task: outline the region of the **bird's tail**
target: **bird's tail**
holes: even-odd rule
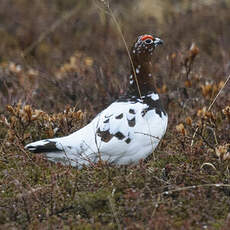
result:
[[[41,153],[49,160],[56,163],[58,162],[64,165],[70,165],[74,167],[81,168],[81,166],[76,156],[67,153],[65,147],[61,145],[60,140],[60,138],[55,138],[53,139],[47,139],[34,142],[31,143],[25,146],[25,150],[26,149],[33,153]]]
[[[26,149],[27,149],[31,152],[35,153],[39,153],[56,152],[61,152],[64,150],[62,149],[57,147],[57,142],[53,140],[45,139],[47,140],[42,140],[34,142],[31,143],[26,145],[25,148]]]

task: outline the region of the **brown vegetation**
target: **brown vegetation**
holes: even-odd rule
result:
[[[161,94],[169,115],[169,126],[165,137],[151,157],[135,166],[116,167],[103,162],[81,170],[50,163],[39,155],[33,155],[24,150],[23,146],[31,141],[49,137],[66,135],[80,128],[99,112],[125,91],[128,83],[129,63],[128,56],[119,31],[103,1],[73,0],[61,1],[1,0],[0,8],[0,145],[0,229],[172,229],[230,229],[230,175],[229,171],[230,149],[230,83],[225,84],[230,72],[230,2],[226,0],[215,3],[207,0],[204,5],[197,1],[176,1],[164,1],[136,0],[110,1],[110,7],[118,21],[129,47],[138,34],[153,33],[164,39],[165,45],[156,52],[153,66],[158,90]]]

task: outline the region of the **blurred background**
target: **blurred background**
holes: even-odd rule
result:
[[[167,108],[172,101],[179,100],[179,97],[194,98],[206,92],[205,98],[198,99],[200,103],[204,105],[212,100],[215,93],[212,89],[207,92],[202,91],[208,84],[212,86],[225,79],[230,72],[230,10],[230,0],[224,0],[172,0],[140,0],[109,1],[109,7],[107,1],[91,0],[39,0],[0,0],[0,112],[4,111],[5,105],[18,103],[19,99],[25,104],[51,112],[63,110],[66,105],[76,106],[93,114],[99,111],[126,90],[129,71],[129,62],[127,53],[118,28],[112,19],[111,12],[116,17],[129,48],[138,35],[148,33],[159,36],[165,41],[164,46],[156,51],[153,68],[159,92],[163,93],[164,103]],[[189,50],[193,44],[197,50],[196,59],[187,66],[186,60],[189,56]]]

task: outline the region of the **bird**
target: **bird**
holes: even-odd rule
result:
[[[168,116],[163,106],[159,95],[156,90],[152,70],[152,66],[151,62],[154,55],[154,51],[158,46],[163,44],[163,40],[150,34],[146,34],[138,36],[129,53],[130,62],[131,69],[128,78],[129,84],[125,93],[97,115],[92,121],[82,128],[67,136],[41,140],[27,144],[24,148],[33,153],[41,153],[49,160],[53,162],[59,162],[64,165],[70,165],[74,167],[80,168],[84,165],[88,166],[96,163],[100,161],[108,162],[109,164],[120,165],[136,164],[150,155],[155,149],[166,132],[168,121]]]

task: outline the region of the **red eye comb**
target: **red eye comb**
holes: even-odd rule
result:
[[[145,35],[140,39],[143,41],[147,39],[149,39],[154,40],[153,36],[149,35]]]

